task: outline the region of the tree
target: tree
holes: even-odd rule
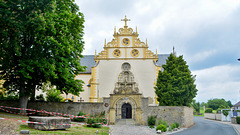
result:
[[[1,42],[0,51],[0,80],[5,80],[3,86],[9,91],[18,91],[20,94],[20,107],[26,108],[29,96],[35,96],[35,88],[42,85],[43,82],[49,81],[54,85],[56,85],[58,89],[67,93],[71,93],[75,95],[79,95],[79,92],[82,91],[82,85],[83,81],[74,79],[76,75],[83,71],[85,69],[80,65],[79,58],[83,56],[81,55],[83,48],[83,24],[84,20],[83,15],[79,10],[79,7],[71,0],[46,0],[42,1],[32,0],[29,1],[25,0],[18,1],[12,0],[2,0],[0,3],[0,44]]]
[[[214,110],[218,109],[221,105],[221,108],[228,108],[229,107],[227,103],[224,99],[220,99],[214,98],[216,99],[212,99],[208,100],[207,105],[208,103],[208,107],[213,109]]]
[[[233,107],[233,106],[230,100],[228,100],[227,103],[230,108]]]
[[[186,61],[184,61],[183,56],[176,57],[174,54],[170,54],[170,55],[166,61],[166,64],[162,66],[164,70],[163,71],[159,71],[157,82],[155,89],[155,92],[158,97],[157,99],[159,103],[160,106],[190,106],[192,99],[196,96],[197,92],[196,85],[194,84],[195,80],[195,76],[191,75],[191,72],[188,68],[188,64],[187,66]]]
[[[195,101],[197,100],[192,100],[192,103],[191,104],[197,113],[200,113],[200,103],[198,102]]]

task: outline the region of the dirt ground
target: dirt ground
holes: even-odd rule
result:
[[[2,119],[0,119],[0,135],[18,135],[21,133],[17,131],[19,129],[20,125],[26,124],[27,126],[27,123],[24,123],[16,121],[15,120],[23,119],[24,118],[25,120],[29,118],[26,116],[17,117],[17,115],[13,115],[1,112],[0,113],[0,118],[6,118],[10,120]]]

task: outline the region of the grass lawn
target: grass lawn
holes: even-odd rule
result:
[[[109,127],[95,128],[93,128],[85,126],[70,126],[72,127],[65,130],[48,131],[44,131],[32,129],[33,128],[28,127],[28,125],[20,125],[19,132],[19,134],[21,130],[29,130],[30,134],[46,134],[50,135],[52,134],[57,135],[55,134],[62,135],[68,135],[66,134],[73,135],[94,135],[98,129],[98,134],[101,135],[108,135],[109,129]]]
[[[193,114],[195,115],[193,116],[197,116],[204,117],[204,111],[202,106],[200,109],[200,113],[202,113],[202,115]]]
[[[4,112],[0,112],[0,117],[10,119],[8,120],[4,120],[0,121],[1,122],[0,126],[7,127],[14,125],[16,127],[11,129],[15,131],[17,131],[19,134],[21,130],[29,130],[30,132],[30,134],[39,134],[50,135],[48,134],[57,135],[55,134],[60,135],[95,135],[95,134],[98,129],[98,134],[101,135],[108,135],[109,129],[109,127],[95,128],[88,127],[84,125],[84,126],[79,125],[77,126],[70,126],[72,127],[65,130],[47,131],[36,130],[29,127],[28,127],[27,123],[21,123],[17,121],[13,121],[16,120],[28,120],[28,116],[19,115],[15,114],[11,114]],[[4,124],[2,123],[5,122]]]

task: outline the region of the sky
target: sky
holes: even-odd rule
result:
[[[124,27],[124,22],[120,21],[126,16],[130,20],[127,25],[135,30],[137,26],[140,40],[145,42],[147,38],[149,47],[154,53],[157,48],[159,54],[170,54],[172,51],[174,46],[178,56],[183,54],[183,58],[186,60],[193,75],[196,75],[196,84],[198,91],[197,95],[195,99],[200,102],[206,102],[210,99],[219,98],[224,98],[225,100],[229,100],[234,104],[240,101],[240,61],[236,60],[240,58],[240,0],[77,0],[75,1],[84,15],[85,21],[84,36],[85,46],[84,55],[94,55],[96,49],[97,53],[103,51],[104,41],[110,42],[113,38],[114,27],[118,29]]]

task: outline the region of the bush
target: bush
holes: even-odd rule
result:
[[[97,117],[90,117],[87,119],[87,123],[88,125],[86,126],[96,128],[101,128],[102,125],[100,124],[102,123],[106,124],[107,123],[107,119],[103,118],[99,116],[95,116]]]
[[[213,109],[211,108],[207,108],[205,111],[205,113],[212,113]]]
[[[45,101],[43,94],[39,94],[41,95],[36,96],[36,100],[41,101]]]
[[[149,117],[148,118],[148,126],[153,125],[155,125],[156,121],[156,116],[151,116]]]
[[[163,131],[161,132],[166,132],[167,131],[167,127],[165,125],[161,124],[157,126],[156,131],[159,130]]]
[[[177,128],[181,125],[178,123],[174,123],[176,124],[176,128]]]
[[[75,118],[72,120],[79,122],[84,122],[85,120],[85,118]],[[86,114],[84,113],[81,111],[80,111],[77,116],[82,116]]]
[[[161,124],[166,126],[167,128],[168,126],[167,122],[162,120],[163,119],[159,119],[158,124],[159,126]]]
[[[223,110],[223,114],[226,118],[228,116],[229,112],[228,111],[230,110]]]
[[[236,118],[237,124],[240,124],[240,116],[237,116]]]
[[[150,125],[149,128],[153,129],[155,127],[152,125]]]
[[[46,93],[47,97],[46,95],[46,100],[49,102],[60,102],[64,99],[61,95],[61,94],[60,90],[53,89],[49,91]]]
[[[172,123],[174,124],[171,124],[171,129],[177,128],[177,127],[176,123]]]

